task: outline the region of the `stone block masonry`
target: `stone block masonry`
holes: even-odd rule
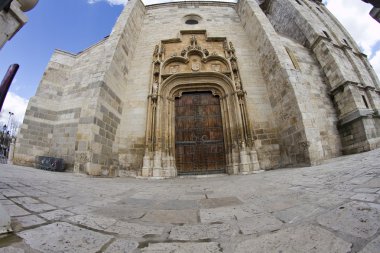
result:
[[[49,62],[36,94],[30,101],[15,149],[14,163],[32,165],[37,155],[46,155],[64,158],[68,168],[76,172],[99,176],[141,176],[163,178],[177,176],[176,161],[181,158],[176,148],[176,102],[185,93],[209,92],[220,99],[222,136],[215,137],[212,129],[213,119],[208,120],[207,126],[186,129],[192,124],[181,123],[189,137],[180,143],[186,146],[187,157],[197,158],[200,152],[210,156],[223,151],[205,147],[217,139],[223,142],[226,174],[249,174],[261,169],[266,170],[287,166],[315,165],[324,160],[346,154],[368,151],[380,146],[380,86],[378,78],[367,60],[351,37],[320,1],[300,0],[241,0],[236,3],[216,2],[189,2],[167,3],[146,6],[139,0],[128,1],[109,37],[77,54],[56,50]],[[211,107],[205,110],[193,109],[199,114],[213,112]],[[214,166],[206,158],[199,166]]]

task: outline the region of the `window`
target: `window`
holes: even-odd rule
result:
[[[369,106],[367,101],[364,95],[362,95],[362,98],[365,105],[368,110],[369,108]]]
[[[198,21],[193,19],[188,19],[190,20],[186,20],[185,23],[189,25],[193,25],[198,24]]]
[[[190,14],[183,17],[183,19],[184,23],[188,25],[196,25],[200,23],[202,19],[202,17],[196,14]]]
[[[331,39],[329,35],[326,31],[323,31],[323,32],[326,37],[326,38]]]

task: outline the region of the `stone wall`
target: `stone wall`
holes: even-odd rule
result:
[[[137,45],[133,62],[124,95],[128,100],[124,110],[120,130],[120,161],[127,170],[139,170],[142,165],[142,156],[145,146],[145,130],[149,86],[151,82],[152,57],[155,46],[162,40],[166,40],[179,38],[179,30],[205,30],[208,37],[225,37],[234,44],[244,89],[247,91],[247,104],[249,116],[254,130],[254,135],[257,140],[261,168],[273,168],[279,166],[279,147],[276,127],[263,76],[261,72],[257,54],[252,48],[251,43],[243,28],[235,8],[235,4],[227,3],[200,3],[182,2],[147,6],[146,16]],[[202,18],[198,25],[185,25],[184,16],[196,13]]]
[[[336,106],[336,110],[338,115],[340,134],[342,138],[350,134],[355,142],[363,144],[354,148],[343,141],[343,153],[354,153],[371,149],[380,146],[379,140],[379,136],[375,134],[367,134],[371,132],[374,124],[376,129],[380,127],[376,119],[374,123],[367,124],[364,122],[373,122],[366,120],[370,117],[379,118],[378,107],[378,103],[380,94],[379,85],[379,80],[374,71],[371,67],[366,56],[361,53],[359,48],[352,38],[342,26],[332,15],[322,3],[304,0],[295,1],[279,0],[273,0],[267,7],[266,12],[270,21],[277,32],[285,35],[307,46],[312,51],[327,79],[326,84],[330,90],[329,93],[333,95],[333,100]],[[363,124],[356,124],[355,128],[347,125],[355,121],[351,118],[355,116],[357,120],[363,120]],[[343,129],[357,129],[349,134]],[[362,136],[367,136],[367,141],[362,142]],[[357,126],[362,125],[361,131]],[[291,26],[287,25],[290,22]]]
[[[313,106],[309,103],[308,89],[305,84],[307,80],[298,69],[296,69],[281,39],[281,37],[275,30],[269,20],[256,1],[239,1],[237,9],[242,21],[243,26],[250,39],[252,45],[254,49],[258,53],[261,70],[264,76],[271,105],[274,111],[280,137],[281,157],[281,166],[287,166],[304,165],[318,163],[323,157],[323,148],[319,130],[315,120],[315,115],[313,110]]]
[[[128,64],[128,58],[123,58],[123,64],[117,65],[120,60],[120,50],[123,38],[132,34],[138,34],[139,25],[137,21],[142,17],[141,13],[135,9],[143,10],[144,7],[140,1],[132,1],[126,6],[110,36],[78,54],[73,54],[57,50],[53,54],[35,96],[30,100],[25,117],[16,146],[14,162],[18,164],[33,165],[36,156],[44,155],[64,158],[68,168],[95,175],[103,174],[108,175],[114,173],[111,169],[117,159],[114,149],[116,134],[122,110],[122,99],[117,95],[125,84],[122,80],[112,82],[112,78],[118,67],[125,68],[125,64]],[[136,25],[129,25],[122,29],[116,27],[124,27],[125,23]]]

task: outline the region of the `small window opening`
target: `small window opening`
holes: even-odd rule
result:
[[[298,0],[296,0],[297,3],[302,6],[302,3]]]
[[[364,95],[362,95],[362,98],[365,105],[368,110],[369,108],[369,106],[367,101]]]
[[[285,47],[286,51],[287,51],[288,55],[292,62],[295,69],[300,70],[299,62],[298,61],[292,50],[287,47]]]
[[[323,12],[320,8],[316,7],[316,8],[319,12],[323,13]]]
[[[346,39],[343,39],[343,41],[348,47],[349,45]]]
[[[324,35],[329,39],[331,39],[329,35],[326,31],[323,31]]]
[[[188,21],[187,19],[185,23],[189,25],[194,25],[198,24],[198,21],[193,19],[189,19]]]

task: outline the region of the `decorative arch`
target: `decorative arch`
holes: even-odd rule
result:
[[[204,35],[200,36],[198,32],[184,37],[190,39],[190,46],[185,47],[178,56],[176,51],[170,53],[174,47],[163,42],[155,47],[154,54],[151,93],[148,97],[148,115],[146,129],[146,145],[142,171],[142,175],[148,177],[175,177],[177,173],[175,157],[175,99],[181,96],[185,92],[211,91],[213,95],[219,97],[222,116],[224,143],[226,155],[226,170],[228,174],[248,173],[259,169],[256,152],[252,138],[252,133],[246,109],[245,92],[242,86],[232,43],[228,44],[226,39],[211,39]],[[207,45],[211,48],[218,48],[218,45],[209,45],[213,42],[220,43],[219,47],[223,50],[223,57],[220,51],[209,53]],[[218,68],[211,69],[208,64],[215,61],[215,65],[220,64]],[[171,66],[178,66],[175,71],[169,71]],[[157,72],[157,63],[158,63],[161,71]]]

